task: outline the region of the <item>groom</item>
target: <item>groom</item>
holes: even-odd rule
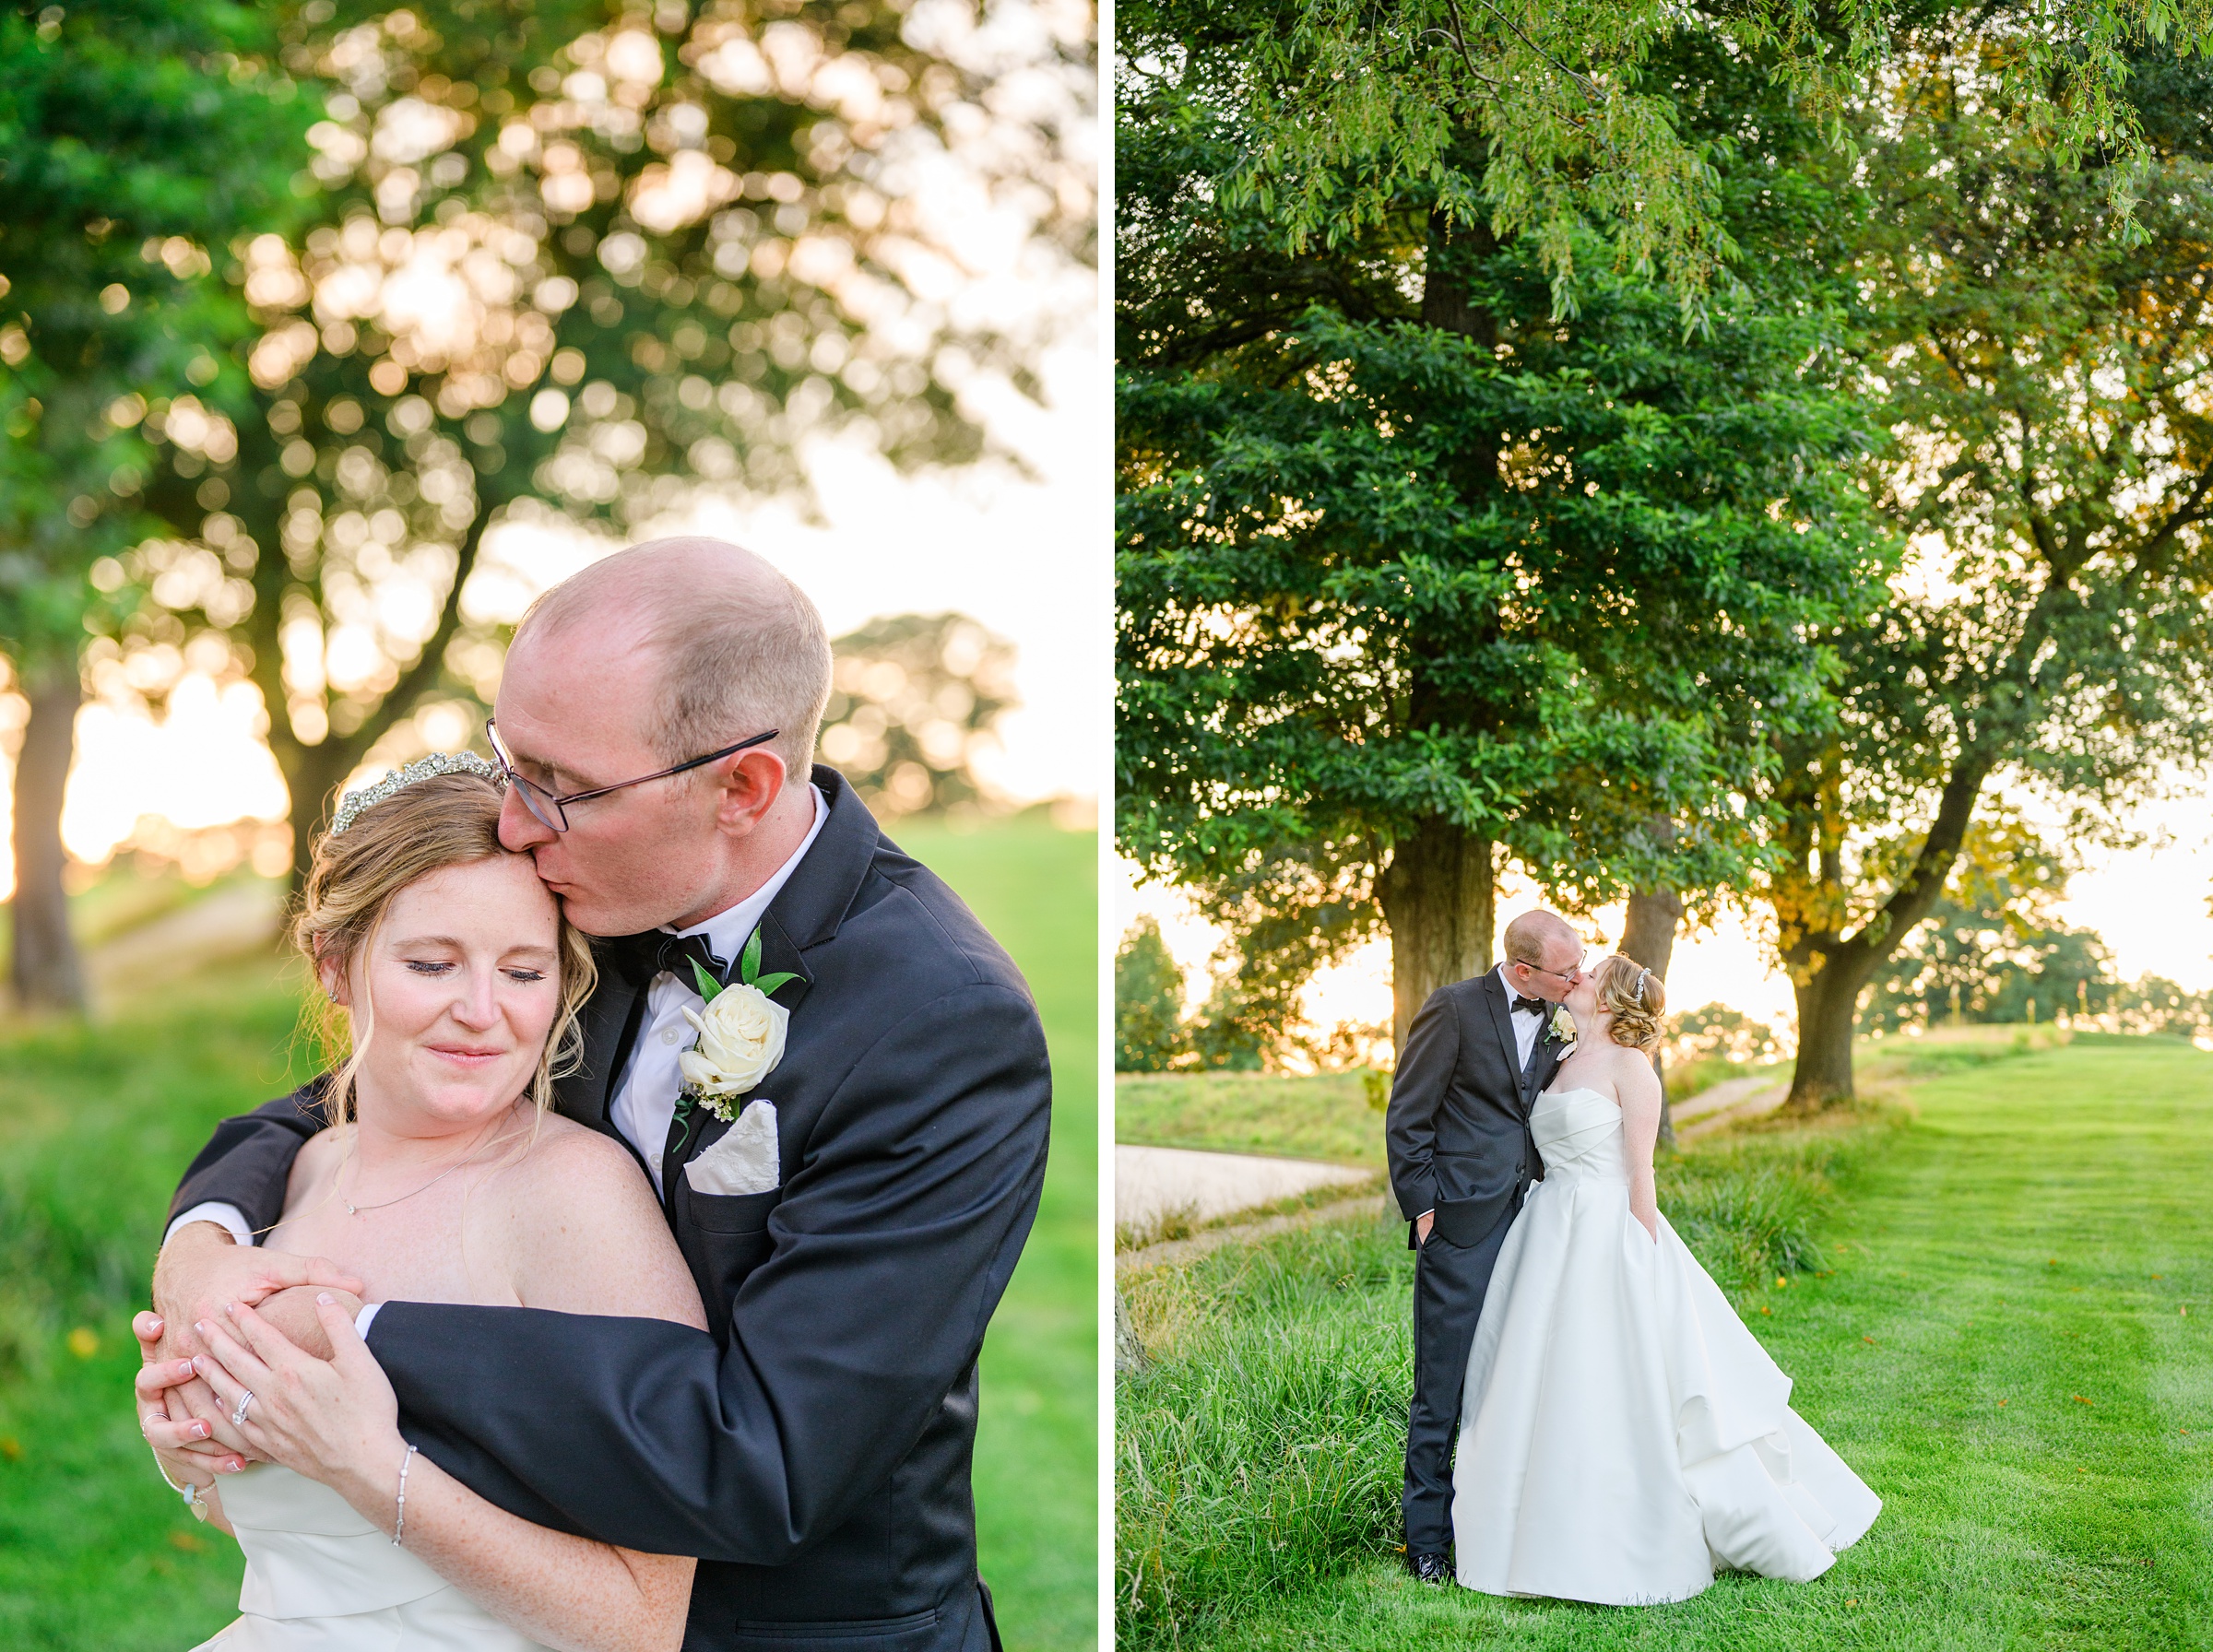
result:
[[[1527,1123],[1532,1103],[1559,1066],[1566,1043],[1551,1030],[1556,1008],[1580,978],[1585,949],[1573,929],[1557,914],[1539,909],[1518,916],[1504,931],[1505,962],[1493,972],[1437,989],[1416,1013],[1399,1056],[1385,1123],[1391,1181],[1417,1254],[1414,1291],[1414,1378],[1407,1436],[1402,1507],[1409,1567],[1426,1584],[1451,1581],[1451,1463],[1468,1363],[1488,1282],[1505,1236],[1542,1164]]]
[[[1050,1072],[1036,1009],[1014,965],[952,891],[892,844],[841,776],[811,761],[831,681],[827,635],[809,599],[759,558],[719,541],[679,538],[639,546],[589,567],[540,599],[516,630],[497,699],[493,744],[511,772],[500,827],[596,942],[600,984],[583,1012],[583,1065],[559,1084],[559,1110],[625,1144],[654,1187],[706,1305],[710,1332],[660,1321],[391,1301],[365,1311],[368,1347],[394,1385],[407,1437],[468,1486],[525,1519],[641,1551],[700,1556],[684,1647],[754,1652],[979,1652],[999,1643],[976,1564],[970,1467],[977,1417],[977,1352],[1036,1210],[1047,1151]],[[331,1283],[329,1264],[249,1248],[280,1212],[291,1160],[320,1122],[307,1090],[222,1124],[179,1188],[154,1288],[160,1320],[179,1330],[283,1285]],[[731,1127],[704,1113],[686,1124],[677,1105],[686,1009],[700,1009],[689,959],[709,954],[725,974],[758,929],[758,975],[791,974],[772,995],[791,1010],[786,1053],[757,1092],[775,1099],[775,1184],[763,1191],[704,1190],[687,1172]],[[178,1342],[140,1378],[142,1425],[172,1470],[225,1444],[228,1422],[210,1398],[162,1407]]]

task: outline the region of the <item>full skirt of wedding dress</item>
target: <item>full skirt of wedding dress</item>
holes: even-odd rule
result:
[[[1789,1406],[1791,1385],[1663,1217],[1657,1243],[1629,1212],[1626,1181],[1568,1172],[1536,1184],[1503,1245],[1474,1341],[1464,1393],[1453,1509],[1458,1580],[1473,1590],[1627,1605],[1681,1600],[1703,1591],[1720,1568],[1803,1581],[1818,1575],[1874,1522],[1881,1502]]]

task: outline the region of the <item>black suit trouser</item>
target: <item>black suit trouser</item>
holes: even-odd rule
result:
[[[1450,1548],[1451,1464],[1460,1422],[1463,1387],[1473,1339],[1497,1257],[1523,1198],[1518,1192],[1504,1216],[1480,1242],[1467,1247],[1453,1245],[1434,1229],[1417,1253],[1414,1290],[1414,1378],[1408,1429],[1402,1507],[1409,1554],[1447,1553]]]

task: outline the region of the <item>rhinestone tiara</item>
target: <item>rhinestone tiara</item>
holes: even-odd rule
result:
[[[498,766],[471,751],[433,753],[391,772],[372,785],[345,793],[333,817],[328,834],[334,836],[345,832],[364,811],[419,781],[447,774],[468,773],[489,781],[496,789],[503,789],[505,775]]]

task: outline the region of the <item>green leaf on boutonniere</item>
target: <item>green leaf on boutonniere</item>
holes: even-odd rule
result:
[[[711,1003],[723,989],[723,984],[719,982],[694,958],[689,961],[699,991],[704,1002]]]
[[[780,972],[761,977],[758,973],[763,949],[760,930],[757,926],[740,953],[739,977],[741,984],[754,987],[765,996],[771,994],[788,982],[799,978],[795,973]]]

